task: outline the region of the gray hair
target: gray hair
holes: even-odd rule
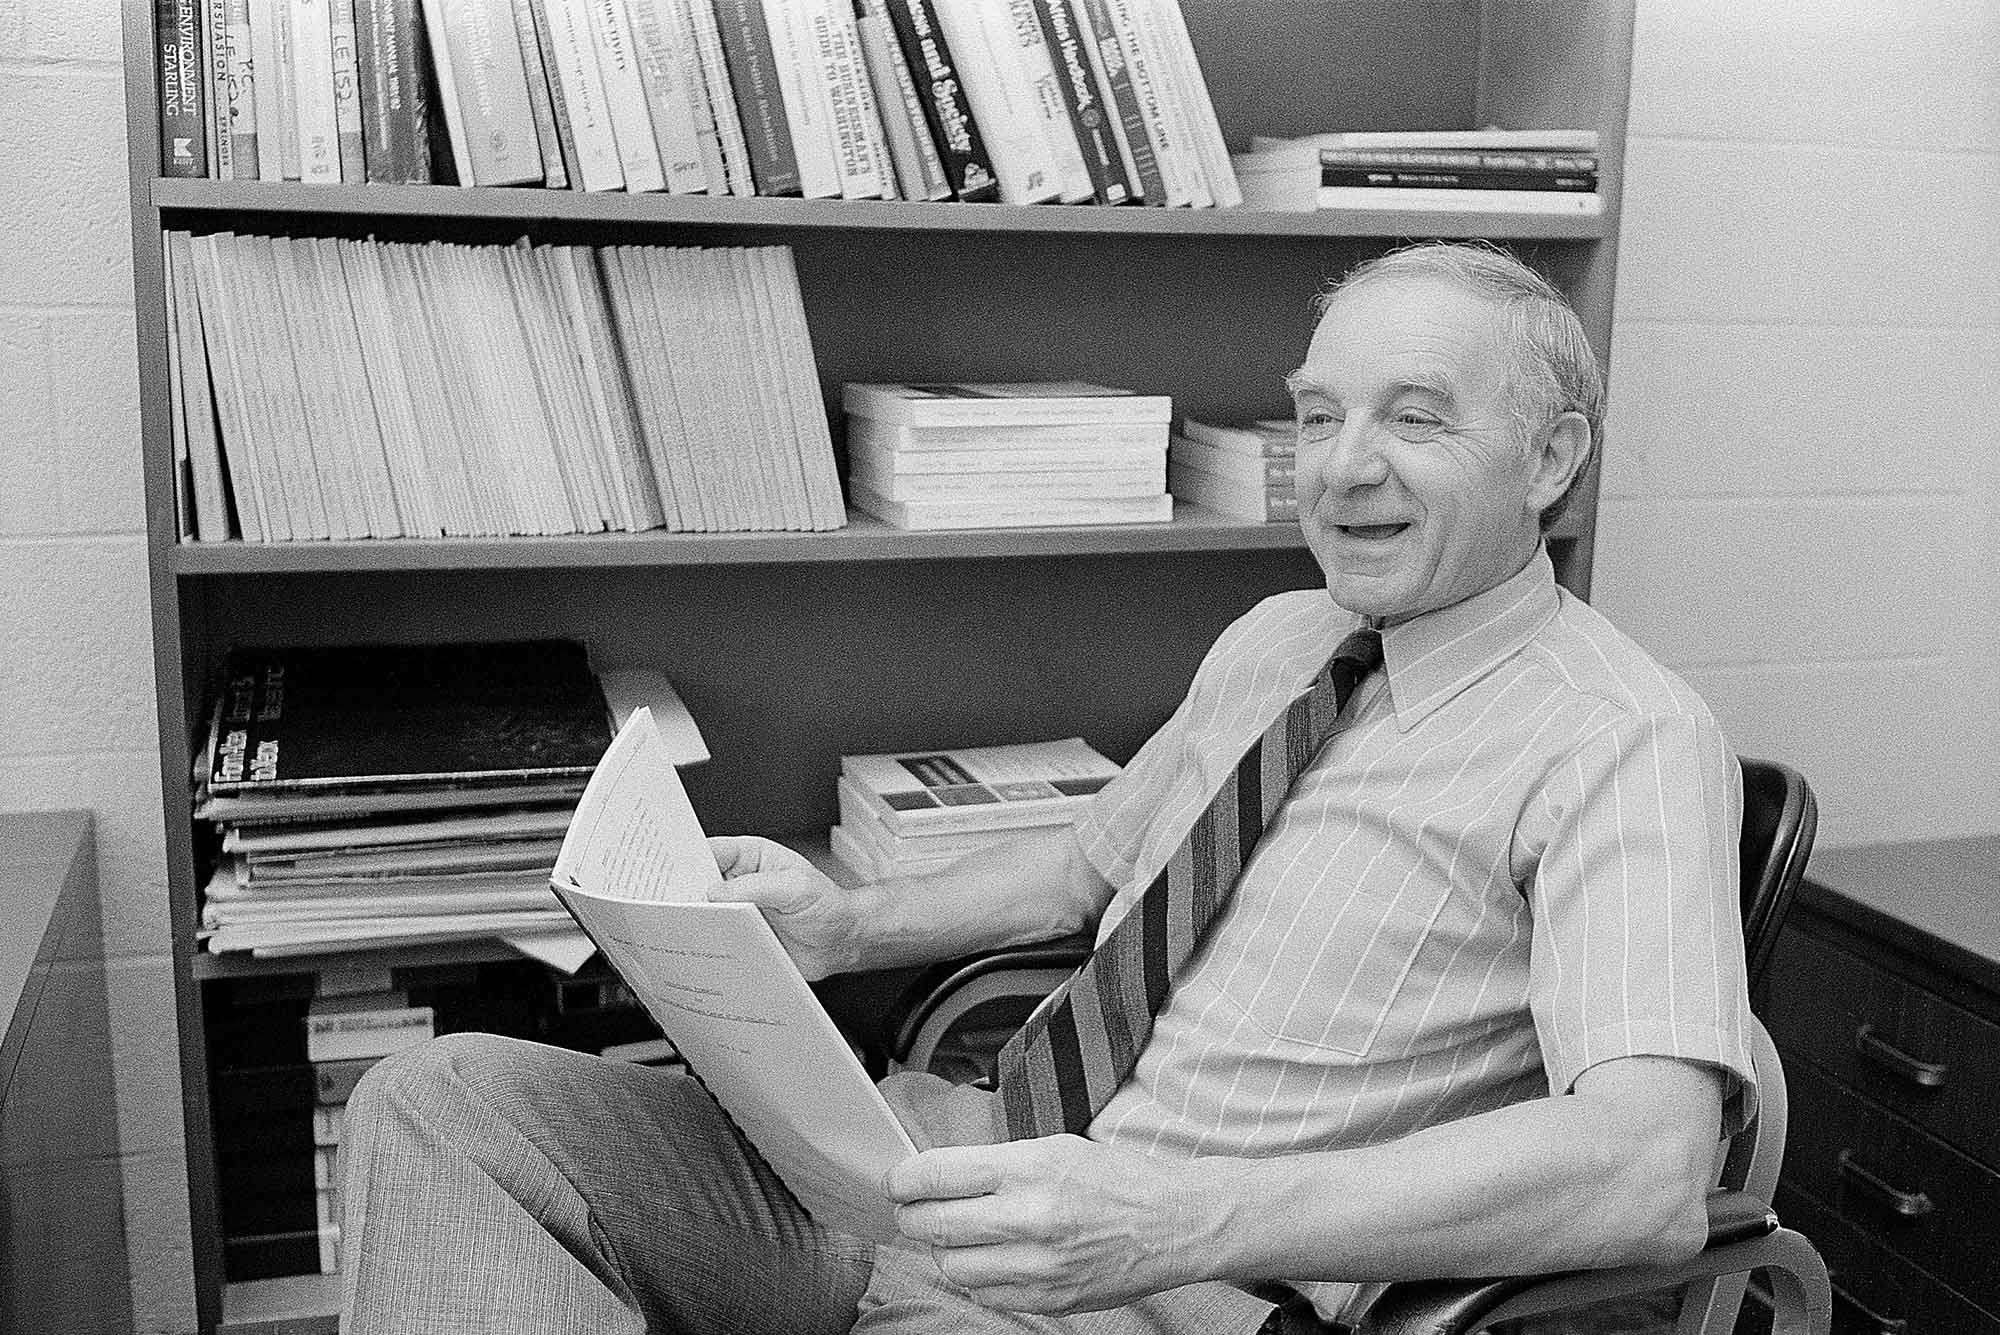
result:
[[[1338,295],[1361,284],[1395,278],[1430,278],[1445,282],[1498,308],[1517,359],[1518,374],[1511,382],[1510,406],[1519,439],[1525,444],[1564,412],[1581,413],[1590,429],[1586,456],[1569,488],[1539,518],[1545,532],[1560,518],[1594,458],[1601,436],[1605,397],[1602,371],[1580,321],[1564,295],[1543,277],[1495,245],[1433,242],[1406,247],[1361,262],[1316,298],[1315,311],[1320,316]]]

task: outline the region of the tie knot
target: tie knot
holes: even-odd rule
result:
[[[1337,664],[1352,664],[1351,670],[1364,674],[1383,662],[1383,643],[1380,631],[1369,626],[1362,626],[1351,632],[1339,643],[1330,662],[1330,666]]]

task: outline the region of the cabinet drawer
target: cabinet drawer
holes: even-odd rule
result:
[[[2000,1177],[1949,1146],[1843,1088],[1810,1063],[1799,1061],[1787,1064],[1792,1100],[1783,1180],[1829,1206],[1890,1249],[1989,1308],[2000,1307],[2000,1272],[1993,1260],[2000,1252]]]
[[[1846,1085],[1865,1094],[1988,1166],[2000,1167],[2000,1045],[2000,1028],[1838,947],[1793,928],[1782,933],[1770,967],[1766,1025],[1783,1053],[1810,1058]]]
[[[1813,1198],[1781,1183],[1773,1205],[1786,1226],[1808,1237],[1825,1259],[1834,1288],[1833,1335],[2000,1335],[2000,1318],[1979,1308],[1885,1248],[1868,1235]]]

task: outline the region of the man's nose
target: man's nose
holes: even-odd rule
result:
[[[1329,489],[1351,489],[1379,484],[1386,479],[1388,472],[1386,457],[1381,448],[1379,426],[1362,419],[1357,415],[1350,418],[1329,442],[1319,471],[1323,482]]]

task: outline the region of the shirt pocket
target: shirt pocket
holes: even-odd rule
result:
[[[1336,893],[1319,890],[1284,923],[1274,922],[1275,913],[1264,913],[1261,929],[1248,945],[1245,975],[1257,976],[1253,985],[1225,988],[1250,1024],[1274,1041],[1356,1057],[1375,1056],[1386,1022],[1396,1012],[1416,962],[1447,900],[1437,887],[1412,881],[1406,893],[1387,898],[1355,891]],[[1412,1026],[1398,1023],[1390,1032],[1407,1034]],[[1404,1004],[1428,1004],[1419,997]]]

